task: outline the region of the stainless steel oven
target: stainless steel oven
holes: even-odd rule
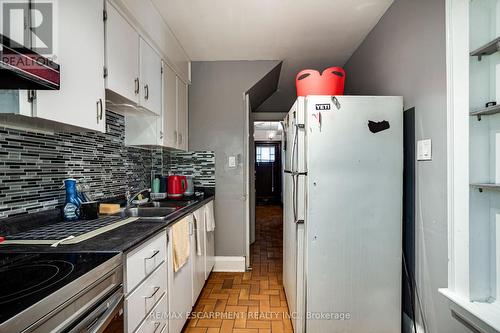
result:
[[[112,333],[123,332],[123,271],[121,254],[67,254],[62,261],[60,256],[53,255],[47,261],[47,256],[37,257],[35,273],[40,276],[40,268],[58,264],[57,271],[62,272],[65,266],[72,267],[62,277],[51,280],[58,288],[51,288],[49,283],[47,283],[48,292],[38,296],[36,292],[43,292],[43,287],[26,294],[26,303],[31,300],[31,305],[19,310],[15,315],[11,316],[0,324],[0,333],[20,332],[25,333],[57,333],[62,332],[66,333],[87,332],[91,333],[114,332]],[[22,262],[22,266],[11,265],[7,267],[17,275],[11,275],[10,281],[17,276],[22,280],[22,276],[15,270],[16,266],[26,269],[34,265],[34,260]],[[12,296],[11,308],[17,305]],[[32,286],[33,282],[25,282],[23,286]],[[0,303],[0,309],[9,309]]]
[[[78,333],[82,332],[89,333],[114,333],[123,332],[123,300],[124,296],[122,287],[121,286],[108,296],[104,297],[96,306],[95,308],[89,311],[75,321],[74,326],[70,327],[66,332],[71,333]]]

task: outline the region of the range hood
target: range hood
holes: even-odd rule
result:
[[[42,90],[59,90],[60,86],[60,66],[50,59],[39,54],[13,41],[0,33],[0,89]]]

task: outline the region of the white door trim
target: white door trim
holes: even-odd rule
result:
[[[244,193],[245,201],[245,231],[246,253],[245,268],[249,269],[251,264],[250,261],[250,194],[250,149],[249,145],[250,139],[250,125],[251,107],[250,103],[249,94],[245,93],[244,97],[245,109],[245,133],[244,137],[245,157],[244,173],[245,195]]]
[[[447,156],[447,183],[448,196],[447,200],[448,222],[448,255],[449,259],[448,276],[448,288],[466,297],[469,295],[469,149],[469,25],[469,0],[446,0],[446,51],[447,73]]]

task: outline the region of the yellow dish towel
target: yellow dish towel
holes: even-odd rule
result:
[[[176,272],[185,265],[189,258],[190,252],[190,224],[193,217],[189,216],[176,223],[172,227],[172,235],[173,257],[173,262],[174,272]]]

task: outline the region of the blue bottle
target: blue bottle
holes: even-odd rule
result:
[[[64,208],[63,213],[65,221],[73,221],[79,219],[79,212],[80,206],[82,201],[78,193],[77,186],[76,187],[77,181],[71,178],[64,180],[64,184],[66,192],[66,199]]]

